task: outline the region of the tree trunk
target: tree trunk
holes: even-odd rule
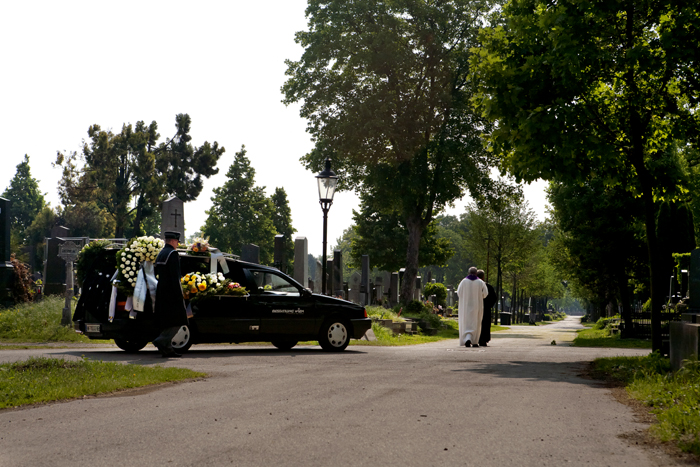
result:
[[[420,216],[416,215],[412,215],[407,220],[408,242],[406,262],[404,275],[400,287],[400,302],[405,305],[412,301],[418,269],[419,259],[419,249],[423,228]]]

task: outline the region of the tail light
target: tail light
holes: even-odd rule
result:
[[[125,311],[125,309],[126,301],[120,301],[116,303],[116,311]]]
[[[364,316],[364,318],[367,318],[368,316],[366,309],[363,308]]]

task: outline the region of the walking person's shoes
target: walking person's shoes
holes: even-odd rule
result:
[[[173,350],[170,351],[165,351],[161,352],[164,359],[165,358],[179,358],[183,356]]]
[[[487,343],[480,343],[479,345],[483,347],[487,347],[488,346]]]
[[[477,348],[481,345],[478,344],[473,344],[472,347]]]
[[[471,340],[467,340],[465,343],[465,347],[468,348],[472,347],[471,346]]]

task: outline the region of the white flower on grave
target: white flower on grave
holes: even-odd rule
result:
[[[126,254],[126,252],[122,252],[121,255],[121,256],[125,256]]]

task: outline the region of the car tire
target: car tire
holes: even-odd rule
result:
[[[276,347],[278,349],[283,351],[287,351],[292,349],[296,344],[297,346],[298,341],[271,341],[272,345]]]
[[[117,346],[121,349],[128,353],[136,353],[142,349],[148,344],[149,340],[137,339],[116,339],[115,337],[114,341]]]
[[[349,343],[350,339],[350,327],[346,320],[338,318],[325,321],[321,327],[319,335],[319,344],[325,351],[334,352],[339,352],[345,350]]]
[[[172,338],[172,347],[175,352],[181,354],[187,352],[193,344],[193,333],[191,328],[186,325],[182,325],[179,330],[177,334]]]

